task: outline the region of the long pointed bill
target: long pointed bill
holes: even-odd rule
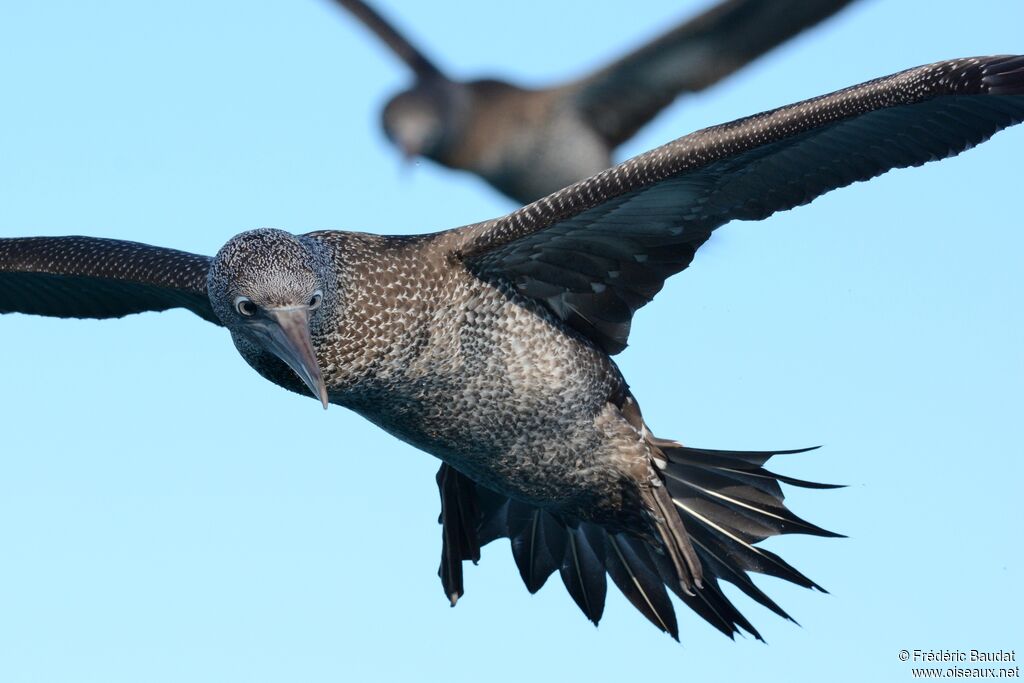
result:
[[[267,319],[252,322],[252,328],[265,347],[289,366],[322,404],[325,410],[328,406],[328,398],[327,389],[320,370],[312,344],[309,329],[309,310],[304,307],[287,307],[267,310]]]

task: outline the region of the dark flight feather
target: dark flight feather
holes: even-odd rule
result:
[[[370,6],[360,0],[334,0],[340,5],[346,9],[366,26],[420,78],[430,78],[443,77],[441,71],[425,55],[421,50],[416,47],[403,35],[396,30],[392,25]]]
[[[716,83],[806,29],[823,21],[849,4],[852,0],[725,0],[596,72],[568,86],[583,117],[614,147],[627,140],[681,94],[700,91]]]

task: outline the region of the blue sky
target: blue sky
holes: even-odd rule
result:
[[[767,544],[832,592],[812,593],[769,578],[758,581],[803,625],[795,627],[740,597],[736,600],[769,642],[729,641],[679,606],[682,646],[659,634],[615,592],[598,630],[583,619],[555,576],[535,597],[523,589],[505,542],[486,548],[480,567],[467,567],[467,596],[449,610],[436,576],[440,545],[434,461],[337,406],[325,411],[262,380],[242,362],[224,331],[181,311],[96,322],[5,316],[0,320],[0,425],[0,681],[117,681],[556,680],[612,680],[648,676],[713,681],[909,680],[909,666],[896,659],[900,648],[1024,649],[1021,631],[1021,387],[1024,382],[1020,198],[1024,129],[1018,127],[955,159],[882,176],[760,223],[728,225],[638,318],[621,366],[656,433],[697,446],[758,449],[824,445],[818,452],[776,459],[775,468],[789,475],[850,485],[839,491],[790,491],[795,511],[849,539],[787,537]],[[423,163],[405,170],[377,129],[378,107],[407,77],[377,43],[324,0],[78,3],[7,3],[0,11],[0,236],[83,234],[131,239],[210,254],[236,232],[266,225],[298,232],[327,228],[413,234],[498,216],[515,207],[475,179]],[[917,3],[864,1],[707,93],[678,102],[622,150],[622,158],[700,128],[942,58],[1023,51],[1024,6],[1017,0]],[[697,10],[702,2],[582,3],[455,3],[381,3],[443,65],[461,76],[501,74],[535,85],[579,74]]]

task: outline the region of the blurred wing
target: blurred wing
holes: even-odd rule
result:
[[[621,59],[568,87],[577,89],[576,102],[583,115],[613,147],[630,138],[680,94],[703,90],[804,30],[822,21],[849,4],[853,0],[724,0],[699,16],[686,22]]]
[[[760,220],[778,211],[802,205],[831,190],[899,168],[953,156],[985,140],[999,130],[1024,120],[1024,56],[957,59],[920,67],[786,107],[696,132],[639,156],[498,219],[462,228],[458,256],[478,278],[512,283],[523,294],[543,301],[553,312],[613,355],[625,348],[633,313],[653,298],[667,277],[684,269],[714,229],[734,219]]]
[[[72,236],[0,239],[0,313],[16,312],[57,317],[92,318],[112,318],[145,311],[159,311],[182,306],[210,322],[220,325],[207,297],[206,280],[210,259],[204,256],[127,241]]]
[[[338,4],[347,10],[377,36],[398,57],[409,66],[418,77],[422,78],[430,76],[436,77],[442,75],[441,71],[419,50],[402,35],[386,20],[372,8],[360,0],[334,0]]]

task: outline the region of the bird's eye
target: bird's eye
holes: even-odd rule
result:
[[[308,309],[313,310],[319,308],[322,302],[322,293],[319,289],[313,293],[313,294],[308,304]]]
[[[256,314],[258,308],[251,300],[244,296],[240,296],[235,299],[235,305],[236,309],[242,316],[251,317]]]

